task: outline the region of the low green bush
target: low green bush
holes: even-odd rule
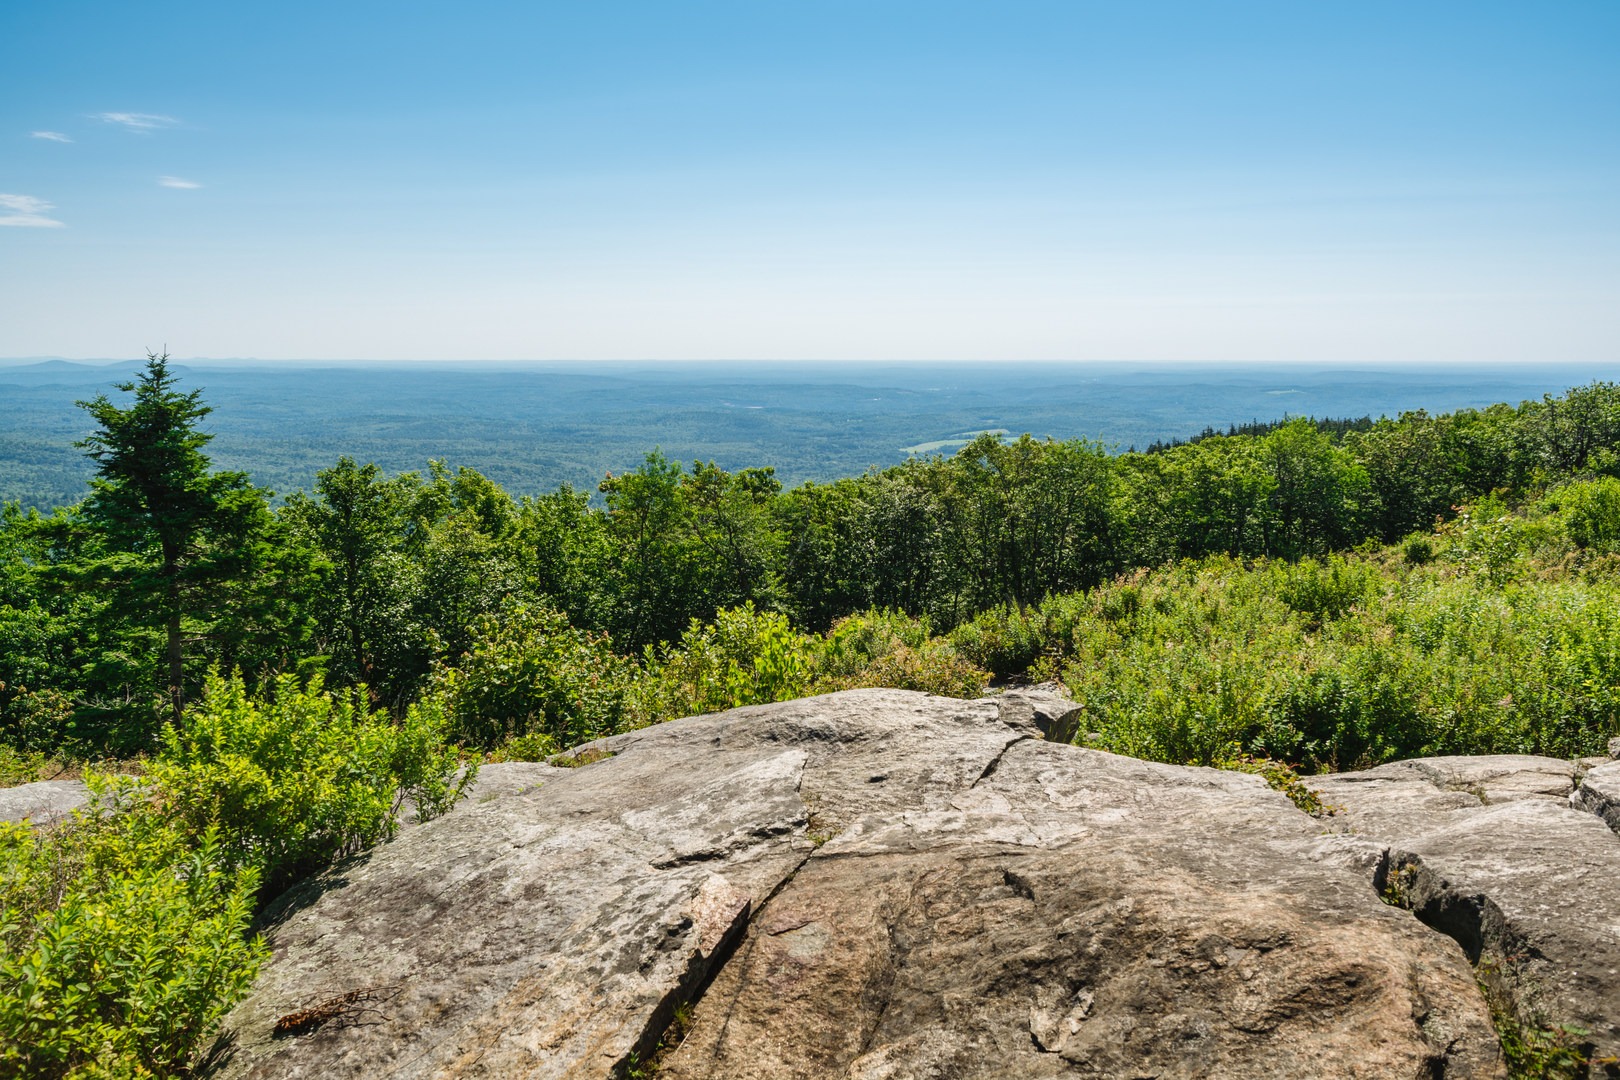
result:
[[[889,610],[874,610],[838,621],[819,644],[815,688],[818,692],[865,687],[889,687],[963,698],[976,698],[983,692],[990,675],[962,651],[953,638],[931,637],[928,621]]]
[[[475,774],[444,741],[446,718],[433,701],[415,706],[399,722],[355,705],[364,693],[333,695],[317,681],[301,687],[291,676],[276,683],[271,701],[250,699],[239,677],[214,674],[181,727],[167,730],[143,778],[87,775],[94,797],[90,808],[55,827],[0,825],[0,1075],[87,1079],[173,1077],[192,1068],[220,1017],[246,993],[267,951],[247,933],[257,900],[309,872],[392,835],[407,802],[422,821],[448,811]]]
[[[1047,647],[1044,622],[1038,609],[1020,609],[1006,604],[982,613],[953,630],[950,635],[951,643],[963,658],[999,678],[1007,678],[1025,673],[1035,665]]]
[[[1099,595],[1063,635],[1048,634],[1061,656],[1061,676],[1107,748],[1156,760],[1209,764],[1244,755],[1276,758],[1309,770],[1344,769],[1425,754],[1530,753],[1569,757],[1598,752],[1620,729],[1620,600],[1611,577],[1578,577],[1563,567],[1569,545],[1552,519],[1528,520],[1493,512],[1482,526],[1466,514],[1461,527],[1437,534],[1438,556],[1418,566],[1393,551],[1294,566],[1263,563],[1251,567],[1223,558],[1162,568],[1140,578],[1141,603],[1128,619],[1109,618]]]
[[[1578,546],[1598,553],[1611,554],[1620,552],[1620,480],[1606,475],[1594,481],[1571,484],[1554,493],[1556,500],[1563,508],[1569,537]]]
[[[1402,553],[1406,562],[1413,566],[1423,566],[1432,562],[1435,556],[1435,550],[1433,541],[1429,536],[1420,534],[1413,536],[1406,540],[1402,547]]]
[[[291,675],[278,680],[269,702],[250,699],[240,677],[215,675],[209,678],[202,700],[188,712],[184,728],[168,728],[145,781],[168,815],[191,835],[199,837],[214,829],[221,855],[230,867],[250,869],[261,877],[267,895],[331,861],[355,853],[395,834],[402,806],[411,802],[420,821],[448,811],[474,777],[477,765],[462,770],[458,753],[445,745],[446,716],[434,700],[417,704],[397,723],[382,712],[370,714],[355,704],[360,695],[328,693],[317,678],[302,688]]]
[[[258,879],[252,870],[233,870],[214,829],[197,837],[144,805],[145,792],[97,779],[100,796],[92,809],[50,829],[0,823],[0,1074],[35,1078],[168,1077],[186,1072],[226,1011],[244,995],[268,952],[260,940],[247,936]]]
[[[714,623],[704,624],[694,620],[676,644],[659,652],[649,649],[645,657],[646,681],[637,687],[638,714],[654,720],[714,712],[739,706],[790,699],[810,693],[818,656],[817,638],[794,631],[783,614],[758,610],[749,602],[743,606],[718,612]]]
[[[816,665],[819,675],[834,678],[855,676],[874,662],[900,648],[921,649],[932,640],[930,621],[925,617],[914,617],[892,609],[873,609],[838,620],[819,643]]]
[[[1309,616],[1314,624],[1342,616],[1358,605],[1367,602],[1377,592],[1378,576],[1376,568],[1363,561],[1334,555],[1320,562],[1308,557],[1292,564],[1279,562],[1267,563],[1275,592],[1291,610]]]
[[[441,663],[433,673],[423,701],[436,703],[448,719],[450,736],[461,743],[492,749],[517,736],[544,735],[560,746],[569,746],[635,726],[629,691],[641,672],[635,662],[614,654],[607,636],[571,627],[565,615],[545,608],[518,608],[501,617],[481,616],[471,625],[471,647],[453,663]]]
[[[543,732],[530,732],[523,735],[515,736],[483,755],[484,763],[545,761],[558,753],[560,749],[555,739]]]
[[[491,749],[486,760],[543,760],[582,742],[648,723],[858,687],[892,687],[960,697],[977,697],[989,676],[945,639],[930,636],[928,621],[885,609],[841,619],[824,637],[796,632],[782,614],[747,605],[718,612],[713,623],[693,622],[674,645],[645,651],[640,664],[610,654],[606,639],[570,630],[561,616],[546,616],[541,635],[518,628],[482,635],[459,667],[441,669],[428,696],[458,718],[455,729],[466,733],[480,716],[481,731],[518,731]]]
[[[43,752],[19,750],[9,745],[0,744],[0,787],[8,787],[38,781],[48,761],[47,756]]]

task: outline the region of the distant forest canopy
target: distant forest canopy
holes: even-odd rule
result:
[[[927,619],[935,632],[948,631],[993,608],[1018,608],[1106,582],[1132,569],[1216,555],[1296,560],[1425,531],[1487,494],[1511,502],[1575,477],[1620,476],[1620,387],[1603,381],[1531,402],[1432,416],[1422,412],[1341,428],[1301,419],[1142,453],[1109,454],[1099,442],[980,436],[951,456],[919,457],[859,476],[785,487],[771,466],[727,470],[701,460],[688,466],[655,451],[595,487],[516,497],[476,470],[439,465],[398,474],[345,457],[321,470],[312,491],[275,506],[242,472],[215,469],[199,426],[209,407],[157,357],[115,396],[84,403],[96,431],[80,445],[98,471],[85,500],[45,516],[10,504],[0,519],[0,715],[12,740],[143,744],[164,716],[178,717],[212,668],[236,669],[262,688],[284,673],[321,674],[329,687],[367,686],[374,700],[399,710],[416,697],[433,668],[466,655],[481,624],[519,609],[556,611],[579,632],[609,635],[619,650],[676,641],[694,624],[743,605],[785,616],[797,630],[820,632],[848,614],[887,608]]]
[[[1158,453],[1180,446],[1222,436],[1259,436],[1266,435],[1300,418],[1296,417],[1287,417],[1271,421],[1252,421],[1240,424],[1230,424],[1224,432],[1212,427],[1206,427],[1202,432],[1187,439],[1156,440],[1148,445],[1144,452],[1151,454]],[[1317,418],[1308,416],[1303,418],[1314,424],[1317,430],[1339,438],[1350,432],[1367,432],[1375,423],[1370,415],[1354,419]]]
[[[206,421],[212,461],[282,495],[312,491],[317,473],[345,455],[392,473],[423,469],[432,458],[474,468],[515,496],[547,492],[563,484],[592,491],[605,475],[635,469],[650,448],[678,461],[712,461],[727,471],[771,465],[785,486],[854,476],[919,455],[954,452],[984,430],[1095,440],[1113,453],[1287,417],[1377,417],[1422,408],[1434,413],[1530,399],[1617,375],[1615,366],[1352,369],[1279,365],[971,364],[824,364],[358,365],[353,362],[276,363],[244,360],[174,363],[171,368],[187,389],[200,389],[215,411]],[[139,361],[90,364],[56,361],[0,364],[0,500],[46,511],[81,500],[94,465],[73,445],[92,431],[90,417],[73,402],[94,397],[141,370]]]

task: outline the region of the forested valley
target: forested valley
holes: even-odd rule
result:
[[[1592,754],[1620,730],[1620,386],[1599,382],[1524,404],[1356,423],[1294,419],[1117,455],[1092,442],[980,436],[956,454],[785,489],[769,467],[730,471],[650,453],[637,469],[603,478],[598,489],[510,494],[478,472],[444,463],[398,476],[344,457],[319,474],[313,491],[282,500],[208,461],[204,401],[155,356],[119,398],[84,402],[98,429],[83,445],[98,469],[85,500],[48,514],[7,506],[0,522],[0,773],[13,785],[84,768],[100,808],[54,830],[0,830],[0,1072],[56,1076],[169,1076],[199,1065],[212,1024],[251,980],[264,948],[250,933],[256,913],[286,885],[391,834],[406,806],[424,818],[449,810],[482,761],[551,758],[595,737],[694,713],[857,686],[888,686],[975,697],[991,684],[1056,679],[1087,712],[1077,740],[1149,759],[1305,774],[1433,753]]]

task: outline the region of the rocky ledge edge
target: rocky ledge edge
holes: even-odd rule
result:
[[[1149,763],[1070,745],[1076,707],[1045,690],[968,702],[894,690],[861,690],[680,720],[589,744],[550,764],[487,765],[467,803],[282,897],[264,923],[274,956],[227,1022],[216,1074],[227,1077],[613,1077],[709,1078],[1404,1077],[1505,1076],[1492,1005],[1527,1025],[1572,1028],[1594,1075],[1620,1075],[1620,761],[1509,756],[1423,759],[1308,780],[1334,814],[1313,819],[1254,775]],[[71,792],[0,791],[0,818],[56,813]]]

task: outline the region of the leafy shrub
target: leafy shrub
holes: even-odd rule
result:
[[[1566,512],[1566,525],[1570,539],[1578,546],[1600,553],[1620,553],[1620,479],[1606,476],[1594,481],[1572,484],[1556,493]]]
[[[1557,540],[1560,531],[1555,522],[1513,513],[1499,497],[1491,496],[1459,510],[1456,518],[1437,527],[1437,535],[1446,542],[1445,554],[1467,572],[1481,576],[1490,587],[1498,589],[1524,572],[1537,549]]]
[[[917,618],[892,609],[872,609],[837,621],[820,642],[815,664],[819,675],[834,680],[856,676],[876,661],[902,648],[921,649],[931,640],[930,625],[927,617]]]
[[[958,654],[948,642],[936,640],[919,649],[901,646],[874,661],[856,675],[831,683],[826,689],[849,689],[859,687],[880,687],[918,691],[943,696],[970,699],[983,695],[990,674]]]
[[[37,781],[47,763],[47,758],[43,753],[36,751],[20,751],[11,746],[0,744],[0,787],[8,787]]]
[[[247,931],[261,885],[278,888],[299,874],[391,835],[407,799],[424,821],[449,809],[476,771],[458,772],[457,756],[443,741],[444,717],[432,703],[414,707],[399,724],[353,705],[362,692],[335,698],[316,681],[304,688],[284,677],[268,704],[249,699],[239,677],[215,675],[181,729],[169,729],[145,778],[112,778],[88,774],[94,796],[91,808],[56,828],[0,827],[0,1074],[75,1078],[172,1076],[187,1070],[218,1019],[245,994],[267,952]]]
[[[900,612],[875,610],[838,621],[819,645],[817,691],[870,687],[889,687],[963,698],[979,697],[990,675],[961,652],[953,639],[932,638],[926,619],[914,619]]]
[[[257,880],[252,870],[233,874],[213,829],[195,841],[159,814],[137,805],[118,807],[103,779],[98,807],[50,830],[0,823],[0,1074],[34,1077],[167,1077],[186,1071],[223,1014],[245,995],[267,951],[259,939],[246,937]]]
[[[1294,564],[1272,564],[1272,571],[1276,576],[1278,597],[1292,610],[1311,617],[1316,622],[1339,617],[1369,598],[1376,587],[1377,573],[1368,563],[1330,555],[1323,563],[1308,557]]]
[[[1000,678],[1006,678],[1024,673],[1034,666],[1047,645],[1043,622],[1037,610],[1024,610],[1005,605],[984,612],[953,630],[949,640],[963,658]]]
[[[613,654],[608,637],[571,627],[565,615],[543,608],[519,608],[500,618],[482,615],[471,626],[471,647],[453,664],[437,667],[423,700],[438,703],[448,718],[454,739],[491,749],[516,736],[544,735],[560,746],[568,746],[622,730],[630,721],[629,690],[638,670],[634,662]]]
[[[484,763],[513,762],[530,762],[545,761],[559,752],[559,746],[549,734],[542,732],[530,732],[523,735],[515,736],[484,755]]]
[[[1062,658],[1062,678],[1108,749],[1157,760],[1211,764],[1245,754],[1284,760],[1307,770],[1342,769],[1424,754],[1531,753],[1570,757],[1597,752],[1620,728],[1620,609],[1612,576],[1571,576],[1546,522],[1514,520],[1516,554],[1498,562],[1453,557],[1419,568],[1380,554],[1338,572],[1264,564],[1251,568],[1224,558],[1163,568],[1140,579],[1141,605],[1127,620],[1107,618],[1099,598],[1054,597],[1041,607],[1049,629],[1061,604],[1066,630],[1049,636]],[[1294,604],[1342,613],[1323,622],[1283,604],[1276,581],[1293,575]]]
[[[239,677],[214,675],[208,681],[202,701],[188,712],[184,729],[169,729],[146,778],[178,825],[195,837],[216,829],[218,849],[227,866],[259,872],[268,893],[332,860],[355,853],[393,835],[405,800],[413,802],[420,821],[448,811],[476,774],[476,766],[458,774],[458,754],[444,745],[445,716],[434,701],[414,706],[397,725],[383,712],[368,715],[354,703],[359,694],[333,695],[317,679],[302,688],[291,675],[276,681],[274,699],[264,704],[249,698]]]
[[[1407,564],[1413,566],[1423,566],[1433,562],[1435,555],[1434,544],[1428,535],[1414,535],[1405,542],[1402,549],[1404,559]]]
[[[720,611],[711,625],[694,620],[675,646],[658,655],[649,649],[647,656],[648,682],[639,690],[640,712],[650,717],[667,718],[713,712],[744,705],[785,700],[809,694],[819,649],[815,638],[794,631],[783,614],[756,610],[751,602],[741,607]]]

